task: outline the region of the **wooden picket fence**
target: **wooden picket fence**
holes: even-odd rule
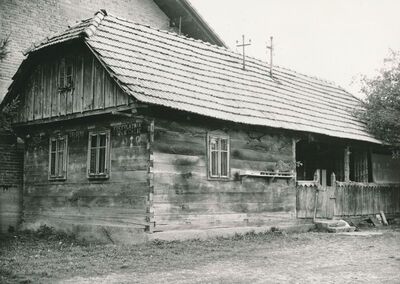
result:
[[[317,218],[327,218],[351,216],[359,216],[376,214],[382,211],[386,214],[400,214],[400,185],[379,185],[373,184],[343,183],[337,182],[335,186],[322,188],[315,186],[297,186],[297,202],[296,206],[298,218],[313,218],[315,212]]]

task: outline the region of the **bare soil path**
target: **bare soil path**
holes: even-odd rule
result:
[[[275,233],[239,236],[229,239],[215,239],[203,241],[163,242],[135,246],[93,245],[76,245],[66,241],[60,245],[59,240],[10,241],[6,247],[2,245],[0,256],[0,282],[11,283],[183,283],[400,283],[400,230],[391,228],[379,231],[367,231],[350,235],[319,233],[287,234]]]

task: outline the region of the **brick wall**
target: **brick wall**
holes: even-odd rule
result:
[[[22,193],[23,171],[23,149],[22,145],[18,143],[15,137],[10,135],[5,135],[0,132],[0,232],[6,232],[11,228],[17,228],[18,224],[20,221],[22,209]]]
[[[0,134],[0,189],[6,187],[15,186],[19,186],[22,182],[22,170],[23,154],[23,150],[16,140],[15,136],[4,135]]]
[[[13,76],[24,57],[22,53],[27,48],[34,42],[41,40],[47,36],[61,31],[67,28],[67,26],[83,19],[92,17],[94,13],[100,9],[106,9],[108,13],[140,23],[163,29],[169,29],[169,20],[167,17],[152,0],[34,0],[0,0],[0,40],[10,34],[10,43],[9,47],[10,53],[6,59],[0,63],[0,102],[5,94]]]

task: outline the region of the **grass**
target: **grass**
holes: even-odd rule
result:
[[[260,243],[276,241],[289,241],[294,239],[279,231],[259,234],[252,232],[243,235],[237,234],[230,238],[219,238],[207,240],[174,241],[170,242],[162,241],[155,241],[150,243],[137,245],[108,245],[92,243],[77,240],[74,236],[55,232],[52,228],[44,226],[37,231],[25,231],[4,236],[0,240],[0,283],[36,283],[42,281],[49,281],[53,279],[62,279],[77,275],[84,276],[97,276],[125,270],[131,270],[143,273],[155,270],[168,270],[176,266],[184,268],[191,268],[197,263],[227,256],[235,250],[251,245],[253,247]]]
[[[319,233],[289,234],[275,230],[274,232],[237,234],[229,238],[219,238],[204,240],[174,241],[170,242],[158,241],[137,245],[108,245],[79,241],[72,235],[61,234],[48,227],[42,227],[37,232],[26,231],[4,236],[0,239],[0,283],[52,283],[73,278],[71,284],[87,279],[95,283],[130,283],[135,281],[149,283],[199,283],[206,282],[235,283],[258,281],[270,276],[273,282],[297,282],[302,279],[306,282],[311,279],[323,281],[341,281],[337,276],[342,277],[343,282],[352,281],[356,270],[357,277],[369,276],[384,282],[398,280],[398,268],[400,263],[399,244],[400,232],[392,229],[381,236],[359,238]],[[326,270],[319,271],[315,269],[317,264]]]

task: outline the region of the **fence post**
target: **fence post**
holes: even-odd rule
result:
[[[316,169],[313,180],[315,184],[314,200],[313,215],[313,221],[315,221],[317,212],[318,200],[318,191],[320,187],[320,169]]]
[[[347,146],[344,151],[344,180],[345,182],[349,182],[350,180],[350,157],[351,151],[350,153],[350,148],[351,147]]]
[[[336,204],[337,200],[336,195],[336,176],[334,172],[332,172],[331,177],[331,190],[330,190],[328,198],[329,198],[329,204],[330,208],[329,217],[333,219],[336,213]]]

